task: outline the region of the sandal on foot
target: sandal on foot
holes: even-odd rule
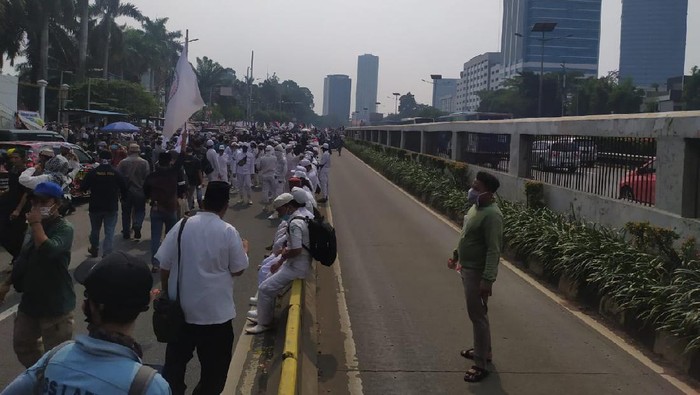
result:
[[[462,357],[467,359],[474,360],[474,349],[472,348],[473,349],[463,350],[459,353]],[[487,358],[487,362],[492,362],[492,358]]]
[[[479,382],[486,378],[490,372],[485,369],[480,368],[476,366],[472,366],[470,370],[465,373],[464,377],[464,381],[474,383]]]

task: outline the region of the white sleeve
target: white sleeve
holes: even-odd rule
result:
[[[172,266],[177,263],[177,240],[182,220],[181,220],[176,223],[166,235],[157,252],[155,255],[155,259],[159,261],[161,269],[171,270]]]
[[[19,177],[20,184],[27,188],[34,190],[39,183],[50,181],[50,176],[43,174],[38,176],[34,176],[36,169],[33,167],[25,169]]]
[[[228,244],[229,258],[228,266],[230,273],[237,273],[248,268],[249,264],[248,256],[243,248],[242,239],[234,227],[228,227],[227,232],[228,233],[227,237],[229,240]]]

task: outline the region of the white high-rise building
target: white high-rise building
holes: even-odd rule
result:
[[[503,81],[501,61],[503,55],[499,52],[489,52],[474,57],[464,64],[463,70],[460,74],[460,80],[457,85],[456,106],[456,111],[463,112],[473,112],[478,111],[480,103],[479,92],[485,90],[494,90],[499,89]]]

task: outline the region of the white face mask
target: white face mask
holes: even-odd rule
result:
[[[50,205],[52,206],[43,206],[39,208],[42,219],[44,219],[48,218],[52,216],[52,212],[54,207],[54,205]]]

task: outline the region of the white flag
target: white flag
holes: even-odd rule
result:
[[[182,127],[193,114],[203,108],[205,104],[201,97],[199,89],[196,75],[187,58],[186,48],[181,55],[176,66],[174,82],[171,88],[169,101],[167,107],[163,132],[164,141],[173,136],[176,130]]]

